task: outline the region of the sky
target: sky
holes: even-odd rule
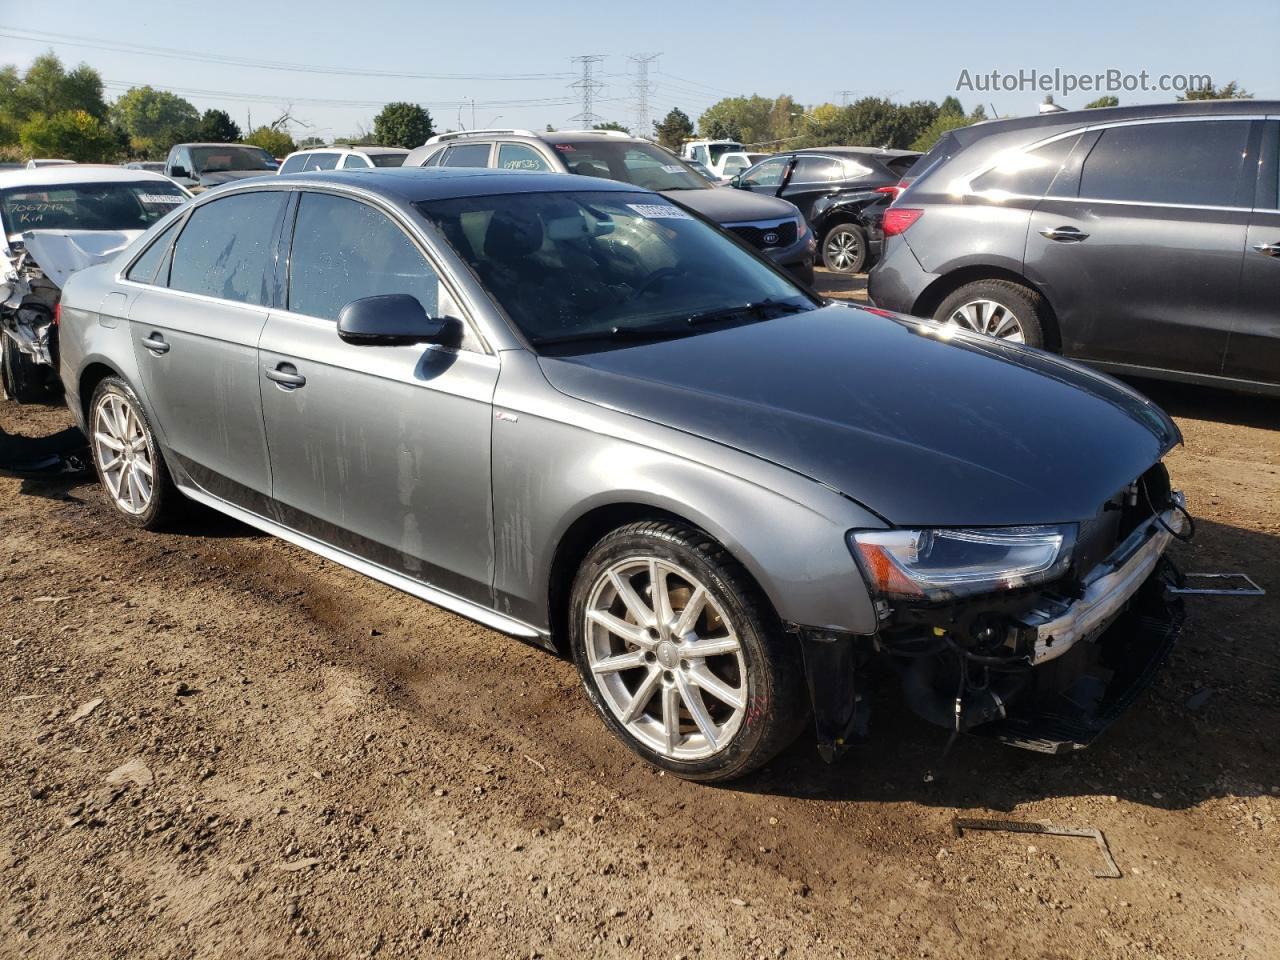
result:
[[[429,107],[437,128],[578,126],[580,65],[571,58],[597,54],[594,114],[632,127],[637,111],[635,56],[659,55],[649,64],[649,106],[653,120],[678,106],[694,119],[723,95],[788,93],[808,106],[874,95],[905,101],[958,96],[966,110],[981,102],[989,114],[1014,115],[1034,112],[1045,90],[981,89],[990,71],[1090,74],[1111,70],[1137,75],[1208,74],[1218,85],[1233,79],[1260,98],[1280,98],[1274,51],[1280,47],[1280,5],[1271,0],[1241,0],[1229,7],[1177,0],[1146,4],[1078,0],[1073,3],[908,0],[895,4],[794,5],[748,0],[725,3],[483,2],[434,3],[429,0],[305,0],[299,3],[228,0],[140,2],[128,0],[0,0],[0,62],[24,66],[51,49],[69,66],[86,61],[104,77],[109,101],[132,85],[148,84],[182,94],[200,109],[225,108],[239,124],[269,122],[289,112],[295,137],[314,135],[327,140],[371,129],[373,117],[385,102],[405,100]],[[1123,103],[1172,101],[1175,92],[1116,92]],[[1053,97],[1068,107],[1082,106],[1099,94],[1058,90]]]

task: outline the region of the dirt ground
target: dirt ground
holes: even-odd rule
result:
[[[1247,570],[1271,591],[1264,600],[1191,601],[1185,637],[1159,680],[1093,750],[1056,759],[967,738],[958,743],[940,780],[923,782],[946,736],[911,716],[893,689],[877,698],[872,739],[829,768],[806,736],[757,776],[725,788],[694,785],[652,771],[611,738],[589,708],[571,664],[418,601],[219,516],[199,510],[179,533],[137,533],[112,518],[95,484],[0,480],[0,958],[402,957],[884,958],[1273,957],[1280,934],[1280,701],[1280,402],[1141,383],[1176,416],[1188,441],[1169,461],[1199,523],[1196,543],[1177,552],[1185,570]],[[1090,840],[989,833],[951,835],[956,814],[1103,828],[1124,878],[1094,878],[1103,863]],[[65,410],[0,404],[0,430],[38,436],[68,423]]]

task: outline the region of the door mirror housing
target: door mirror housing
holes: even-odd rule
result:
[[[361,298],[348,303],[340,312],[337,325],[338,336],[346,343],[368,346],[390,346],[426,343],[445,343],[450,331],[451,321],[447,318],[429,317],[420,302],[413,296],[406,294],[389,294]]]
[[[745,186],[742,180],[742,174],[740,173],[733,176],[729,181],[729,185],[735,188],[741,189],[745,189]]]
[[[186,168],[180,165],[175,165],[170,168],[169,176],[175,178],[190,179],[190,173]]]

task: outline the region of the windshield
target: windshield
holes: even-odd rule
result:
[[[710,189],[708,182],[675,156],[658,147],[646,143],[609,141],[603,139],[596,141],[552,144],[570,173],[625,182],[653,191],[694,189]]]
[[[201,173],[254,170],[276,170],[276,162],[268,152],[259,147],[235,145],[219,145],[204,147],[192,147],[191,152],[194,172]]]
[[[38,229],[125,230],[143,230],[188,198],[177,184],[167,181],[141,181],[141,182],[66,184],[43,187],[16,187],[0,191],[0,213],[6,234],[11,235]]]
[[[813,300],[790,281],[720,232],[662,197],[650,193],[612,192],[537,193],[425,201],[415,205],[441,232],[530,342],[536,346],[600,340],[688,335],[721,321],[764,320],[778,314],[814,308]]]
[[[721,157],[730,152],[738,152],[742,151],[742,144],[734,142],[728,142],[708,145],[710,159],[712,163],[718,163]]]
[[[402,166],[407,154],[389,153],[385,154],[365,154],[376,167],[398,167]]]

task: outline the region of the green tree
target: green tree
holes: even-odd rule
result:
[[[735,97],[725,98],[712,105],[699,118],[698,127],[703,136],[713,139],[730,139],[750,143],[764,143],[770,139],[770,114],[775,102],[769,98],[753,95],[749,97]]]
[[[597,130],[619,131],[630,135],[631,132],[629,128],[619,123],[612,121],[606,121],[592,125],[592,129]]]
[[[60,61],[52,52],[36,58],[16,84],[17,71],[15,67],[6,67],[4,79],[0,81],[0,113],[6,114],[19,121],[25,121],[38,114],[47,117],[66,111],[82,111],[100,120],[107,119],[107,106],[103,98],[102,77],[84,63],[68,73]]]
[[[224,111],[215,109],[209,109],[201,116],[195,136],[199,141],[218,143],[230,143],[239,142],[241,137],[241,130],[228,113]]]
[[[939,115],[964,115],[964,110],[962,104],[953,94],[944,98],[939,107]]]
[[[787,94],[781,94],[775,99],[769,112],[768,127],[769,142],[780,145],[801,134],[804,114],[803,107]]]
[[[433,135],[433,124],[429,111],[419,105],[404,102],[388,103],[374,119],[374,137],[379,145],[412,148],[420,146]]]
[[[285,131],[269,126],[264,125],[253,130],[244,137],[244,143],[260,146],[273,156],[279,158],[295,151],[296,146],[293,140]]]
[[[114,161],[119,154],[119,141],[110,125],[82,110],[64,110],[48,116],[34,116],[21,125],[17,136],[22,147],[31,157],[65,158],[84,163],[102,163]]]
[[[131,154],[148,159],[162,159],[174,143],[196,139],[201,116],[190,102],[172,93],[146,86],[132,88],[120,96],[111,107],[112,119],[129,136]]]
[[[1253,99],[1253,94],[1246,91],[1238,85],[1237,81],[1233,80],[1218,88],[1211,83],[1200,89],[1188,91],[1176,99],[1180,101],[1215,100],[1220,99]]]
[[[1119,105],[1119,98],[1113,95],[1104,95],[1084,105],[1084,109],[1091,109],[1115,107]]]
[[[985,110],[980,104],[968,116],[952,113],[942,113],[924,130],[917,137],[910,145],[909,149],[924,152],[928,151],[943,135],[952,130],[971,125],[986,119]]]
[[[678,151],[685,140],[690,139],[694,133],[694,127],[688,115],[678,108],[673,108],[661,121],[654,123],[654,134],[659,144],[673,151]]]

